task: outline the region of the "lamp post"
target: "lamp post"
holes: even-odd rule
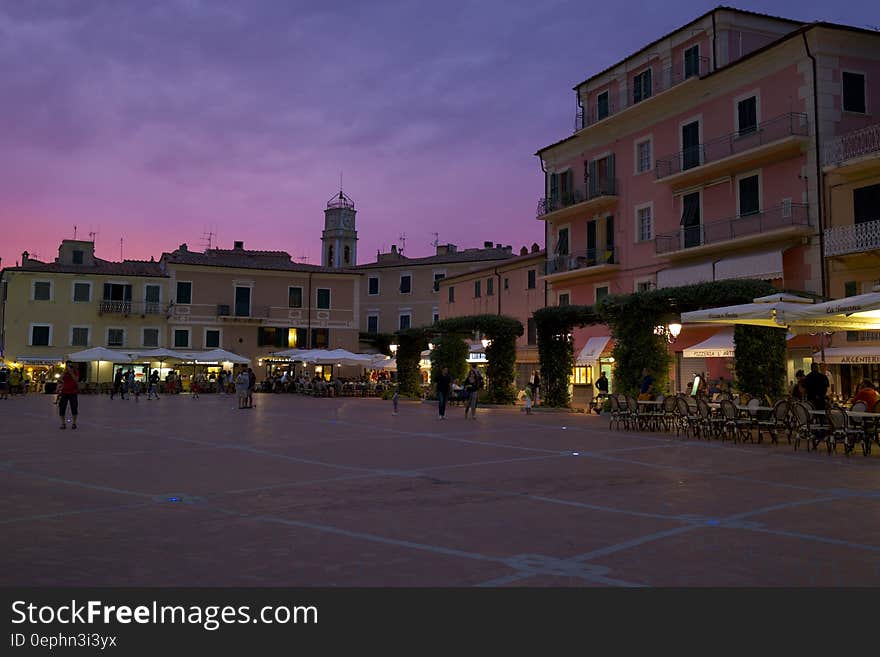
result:
[[[394,357],[395,356],[398,348],[398,345],[394,343],[393,343],[389,345],[389,349]]]
[[[682,324],[673,322],[667,325],[657,325],[654,329],[654,334],[663,337],[668,344],[671,344],[675,342],[682,329]]]
[[[485,338],[481,340],[481,343],[484,349],[488,348],[492,343],[493,342],[489,339],[485,339]]]

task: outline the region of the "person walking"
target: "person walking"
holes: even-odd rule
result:
[[[438,403],[438,419],[442,420],[446,420],[446,408],[450,393],[452,382],[448,367],[443,367],[436,380],[436,384]]]
[[[120,367],[116,372],[114,376],[112,389],[111,390],[110,399],[112,400],[116,394],[119,394],[121,399],[124,399],[124,391],[122,387],[123,375],[123,371]]]
[[[531,391],[534,404],[537,405],[539,402],[540,387],[541,381],[539,371],[536,369],[533,375],[533,379],[531,385]]]
[[[67,361],[64,372],[62,376],[57,400],[61,419],[60,429],[66,429],[66,413],[69,404],[72,420],[71,429],[77,429],[78,404],[78,377],[71,361]]]
[[[0,369],[0,399],[8,399],[9,377],[9,371],[5,366]]]
[[[159,400],[158,391],[159,382],[160,378],[158,370],[153,370],[149,377],[149,382],[148,395],[147,400],[150,400],[154,395],[156,400]]]
[[[398,386],[395,386],[394,391],[392,397],[393,411],[392,416],[398,416],[399,390]]]
[[[532,407],[532,397],[531,390],[528,386],[524,391],[525,395],[525,411],[527,415],[531,415]]]
[[[247,401],[248,391],[250,383],[250,379],[246,370],[242,368],[235,380],[235,385],[238,401],[238,408],[241,409],[247,408]]]
[[[253,394],[255,389],[256,383],[256,376],[251,367],[247,367],[247,373],[249,384],[247,394],[247,407],[250,408],[254,407],[253,400]]]
[[[201,375],[200,374],[192,376],[191,389],[191,399],[198,399],[201,387]]]
[[[804,387],[804,383],[805,375],[803,370],[797,370],[795,375],[796,381],[791,390],[791,396],[797,400],[806,400],[806,391]]]
[[[482,378],[476,368],[472,367],[468,374],[464,384],[465,393],[466,393],[465,417],[467,420],[470,411],[471,418],[476,420],[476,411],[479,391],[482,387]]]

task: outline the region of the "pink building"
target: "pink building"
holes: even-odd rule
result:
[[[607,295],[724,279],[760,278],[786,289],[829,294],[822,254],[824,207],[820,148],[826,140],[871,123],[869,110],[880,102],[880,35],[872,31],[823,23],[810,24],[720,7],[649,44],[631,56],[574,87],[578,107],[574,134],[537,151],[546,175],[545,196],[539,201],[537,219],[545,222],[547,253],[544,278],[550,304],[592,304]],[[683,350],[705,339],[705,332],[684,333],[671,348],[677,353],[675,387],[682,389],[697,371],[718,377],[732,367],[731,359],[690,357]],[[575,332],[575,347],[582,364],[596,368],[606,348],[589,339],[607,337],[607,329],[597,326]],[[791,350],[790,372],[813,353],[805,343],[801,351]],[[713,341],[714,353],[723,353],[722,338]]]

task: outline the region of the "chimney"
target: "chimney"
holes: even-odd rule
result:
[[[234,250],[243,250],[243,241],[234,241]]]
[[[528,250],[526,246],[522,246],[522,247],[520,250],[520,256],[524,256],[528,254]]]
[[[502,248],[502,244],[500,243],[496,243],[495,247],[496,249],[500,249]]]
[[[394,244],[392,244],[391,247],[391,253],[393,254],[397,254],[397,246]]]
[[[537,243],[533,243],[531,249],[532,253],[536,253],[540,251],[540,248],[538,244]]]
[[[489,241],[484,241],[483,249],[491,249],[493,246],[493,242]]]
[[[23,266],[28,263],[29,256],[29,252],[25,250],[22,254],[21,263],[22,267]]]
[[[178,251],[187,252],[188,250],[188,248],[186,243],[182,243],[179,247]]]

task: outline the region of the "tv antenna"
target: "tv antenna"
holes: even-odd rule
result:
[[[213,241],[216,236],[215,232],[212,230],[204,230],[202,238],[202,247],[208,250],[212,249]]]
[[[74,240],[78,239],[77,238],[77,225],[74,224],[73,229],[74,227]]]
[[[435,248],[435,250],[438,245],[439,247],[439,233],[437,232],[433,232],[432,235],[434,236],[434,240],[431,242],[431,246]]]
[[[303,263],[307,263],[309,259],[309,256],[304,254],[299,256],[299,261]]]
[[[401,234],[400,233],[399,238],[400,247],[399,249],[399,253],[402,254],[405,252],[406,244],[406,234],[405,232]]]
[[[120,261],[123,261],[123,239],[121,236],[120,241]]]

